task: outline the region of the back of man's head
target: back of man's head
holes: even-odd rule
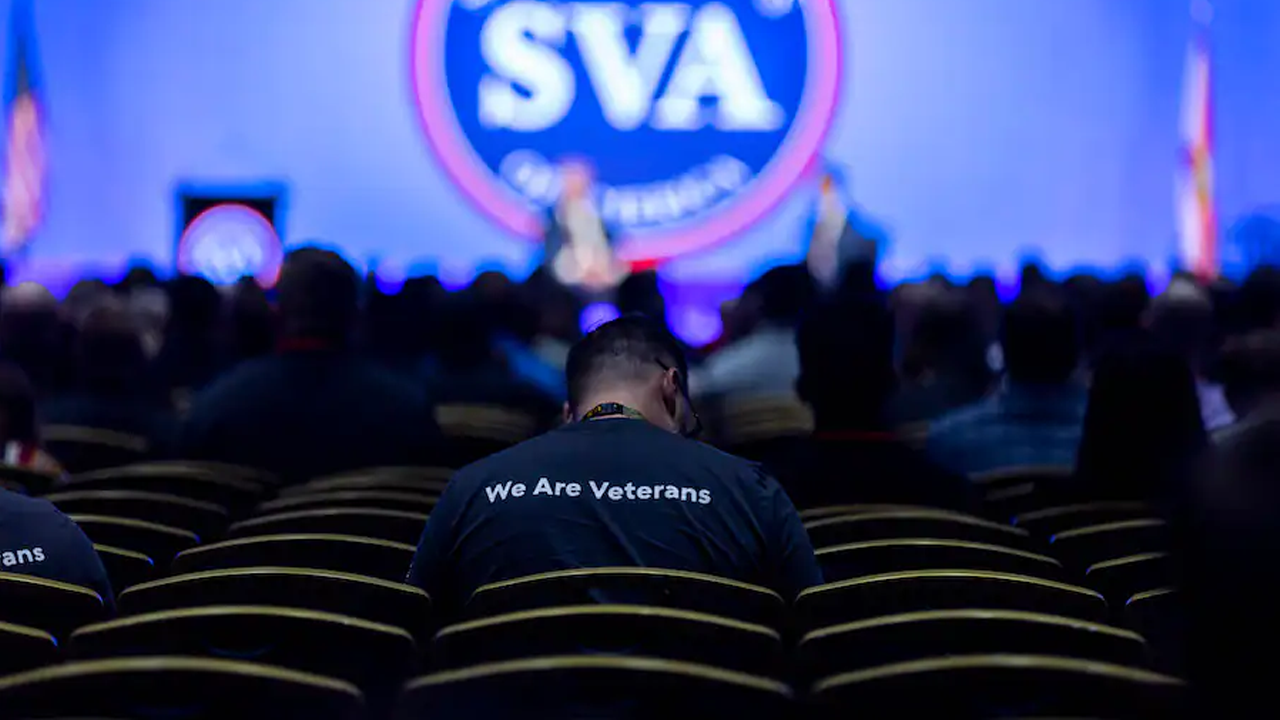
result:
[[[753,285],[759,293],[763,318],[767,321],[777,324],[792,325],[796,323],[806,308],[816,299],[817,289],[814,279],[804,265],[787,265],[772,268],[759,278]]]
[[[169,314],[170,326],[175,330],[194,335],[210,333],[216,328],[221,313],[222,297],[215,286],[207,280],[197,276],[183,275],[175,278],[168,284]]]
[[[288,336],[296,338],[301,337],[343,343],[349,338],[357,316],[360,279],[353,267],[335,252],[314,247],[305,247],[290,252],[286,258],[281,271],[278,287],[279,310],[284,332]]]
[[[1079,359],[1079,347],[1076,322],[1067,304],[1060,293],[1050,289],[1023,291],[1009,306],[1004,314],[1002,336],[1003,354],[1009,377],[1012,381],[1039,384],[1054,384],[1066,382],[1076,369]]]
[[[825,304],[815,307],[806,313],[797,329],[796,343],[801,369],[797,384],[798,396],[812,406],[819,426],[841,425],[848,429],[878,429],[885,404],[895,389],[897,380],[893,360],[893,322],[883,305],[869,302],[859,306]]]
[[[677,341],[661,323],[645,316],[628,315],[598,326],[576,343],[569,352],[566,364],[569,406],[575,414],[588,409],[583,404],[598,397],[602,391],[620,390],[642,395],[649,385],[664,372],[663,368],[675,369],[683,382],[687,382],[687,362]]]
[[[108,304],[90,311],[82,324],[78,339],[78,357],[82,382],[91,390],[115,392],[137,391],[145,375],[147,360],[139,327],[122,304]]]
[[[1149,311],[1149,327],[1152,337],[1160,348],[1177,354],[1186,360],[1195,372],[1200,372],[1213,343],[1214,331],[1214,308],[1208,292],[1189,280],[1176,278],[1164,292],[1152,301]]]

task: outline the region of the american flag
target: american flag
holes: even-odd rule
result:
[[[4,160],[4,174],[0,210],[2,214],[3,234],[0,244],[4,257],[9,257],[29,244],[43,216],[46,169],[45,146],[43,134],[43,112],[39,96],[40,91],[35,53],[35,32],[30,1],[17,0],[13,6],[10,28],[11,45],[13,52],[8,70],[8,91],[6,95],[7,136]]]
[[[1209,42],[1209,26],[1212,11],[1206,0],[1195,0],[1192,7],[1194,30],[1190,45],[1185,74],[1181,129],[1183,149],[1177,182],[1177,207],[1179,226],[1179,253],[1183,266],[1203,278],[1215,277],[1218,271],[1218,236],[1215,204],[1212,120],[1212,72]]]

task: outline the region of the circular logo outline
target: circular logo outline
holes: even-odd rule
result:
[[[800,0],[808,41],[805,85],[800,102],[801,111],[776,151],[758,174],[723,208],[687,222],[634,235],[624,235],[618,253],[622,259],[634,262],[656,261],[716,245],[740,233],[772,212],[811,168],[828,135],[840,105],[844,55],[835,0]],[[430,148],[456,188],[481,213],[507,231],[529,239],[541,239],[543,218],[513,191],[501,187],[494,174],[480,158],[457,121],[448,91],[444,68],[444,35],[452,0],[416,0],[410,39],[411,68],[410,77],[416,113]]]
[[[225,213],[235,213],[237,221],[248,221],[267,233],[273,241],[268,248],[264,248],[264,256],[261,268],[252,275],[261,287],[270,288],[276,283],[282,266],[284,253],[281,239],[273,224],[259,211],[240,202],[227,201],[215,204],[201,211],[188,223],[179,239],[176,264],[179,272],[186,275],[203,274],[199,269],[193,267],[194,234],[205,224],[213,220],[220,220]]]

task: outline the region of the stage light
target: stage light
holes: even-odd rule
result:
[[[580,327],[584,333],[589,333],[600,325],[620,317],[618,309],[610,303],[598,302],[586,306],[580,315]]]
[[[277,280],[284,255],[277,217],[280,192],[276,187],[264,190],[260,187],[228,191],[204,191],[185,189],[178,192],[182,210],[176,252],[176,268],[179,273],[201,276],[218,285],[229,285],[246,276],[254,277],[262,287],[272,287]]]

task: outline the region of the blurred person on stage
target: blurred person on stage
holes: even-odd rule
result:
[[[544,260],[557,280],[566,286],[583,289],[589,293],[598,293],[612,289],[624,278],[629,270],[628,266],[617,259],[613,246],[614,238],[605,225],[599,213],[593,191],[592,171],[584,162],[566,162],[561,166],[562,190],[558,201],[551,210],[544,239]]]

